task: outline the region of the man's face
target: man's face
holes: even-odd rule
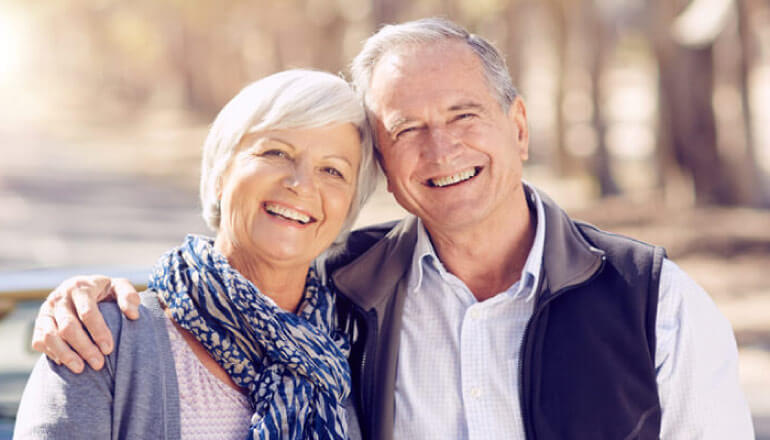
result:
[[[492,221],[503,226],[517,207],[515,194],[521,190],[522,162],[528,156],[528,137],[525,106],[519,97],[506,112],[488,87],[479,58],[462,42],[449,41],[438,44],[402,47],[385,54],[374,68],[367,101],[375,116],[375,129],[383,164],[388,180],[388,189],[405,209],[423,219],[432,232],[461,230]]]

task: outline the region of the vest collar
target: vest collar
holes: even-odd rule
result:
[[[581,284],[591,278],[600,268],[604,259],[604,251],[591,245],[580,232],[576,223],[552,200],[545,193],[525,184],[525,192],[529,204],[533,207],[534,199],[533,192],[537,191],[543,203],[547,226],[543,256],[544,260],[543,265],[544,279],[540,281],[545,285],[537,287],[538,292],[544,292],[556,293],[569,287]]]
[[[368,250],[349,264],[336,270],[332,275],[336,287],[347,297],[356,304],[366,310],[384,307],[399,282],[406,276],[411,264],[417,237],[417,218],[410,214],[395,226]],[[539,196],[543,204],[547,227],[544,246],[541,285],[535,287],[537,292],[555,293],[571,286],[578,285],[590,279],[601,267],[604,257],[604,252],[590,244],[579,231],[575,222],[554,202],[544,193],[525,183],[524,190],[530,209],[535,209],[534,191],[538,191]]]
[[[332,275],[336,287],[349,299],[366,310],[383,307],[396,286],[402,278],[406,277],[412,258],[417,237],[417,217],[409,215],[394,226],[387,234],[364,253],[349,264],[338,269]]]

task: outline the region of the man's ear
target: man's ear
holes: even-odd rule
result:
[[[522,161],[528,160],[529,136],[526,107],[523,99],[521,96],[517,96],[509,107],[507,116],[516,130],[514,134],[516,143],[519,150],[519,154]]]
[[[385,173],[385,177],[387,185],[387,191],[392,194],[394,193],[392,188],[391,185],[391,179],[389,178],[387,173]]]
[[[381,171],[385,178],[387,186],[387,191],[392,194],[393,192],[391,188],[390,180],[387,173],[383,156],[376,145],[374,148],[374,156]]]

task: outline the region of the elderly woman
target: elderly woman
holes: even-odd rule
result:
[[[101,371],[87,370],[79,376],[43,356],[35,367],[23,395],[15,428],[15,438],[267,439],[346,438],[348,418],[345,404],[351,389],[346,336],[336,330],[333,294],[319,277],[313,260],[352,225],[359,209],[373,189],[376,170],[364,113],[348,83],[332,74],[297,69],[269,76],[246,87],[220,111],[204,145],[200,191],[204,217],[216,237],[191,236],[158,260],[137,321],[126,320],[112,302],[100,306],[116,342]]]

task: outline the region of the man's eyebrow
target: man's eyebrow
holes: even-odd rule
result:
[[[468,102],[463,102],[450,106],[448,110],[451,111],[457,111],[470,110],[483,111],[484,107],[480,104],[470,101],[466,101]]]
[[[447,108],[447,111],[453,112],[460,111],[474,110],[478,112],[483,112],[485,107],[475,101],[465,101],[454,104]],[[402,116],[396,118],[388,123],[384,124],[387,131],[390,133],[396,132],[404,125],[414,122],[414,119]]]
[[[412,119],[405,117],[396,118],[388,124],[386,124],[386,130],[390,133],[397,131],[400,127],[413,121]]]

